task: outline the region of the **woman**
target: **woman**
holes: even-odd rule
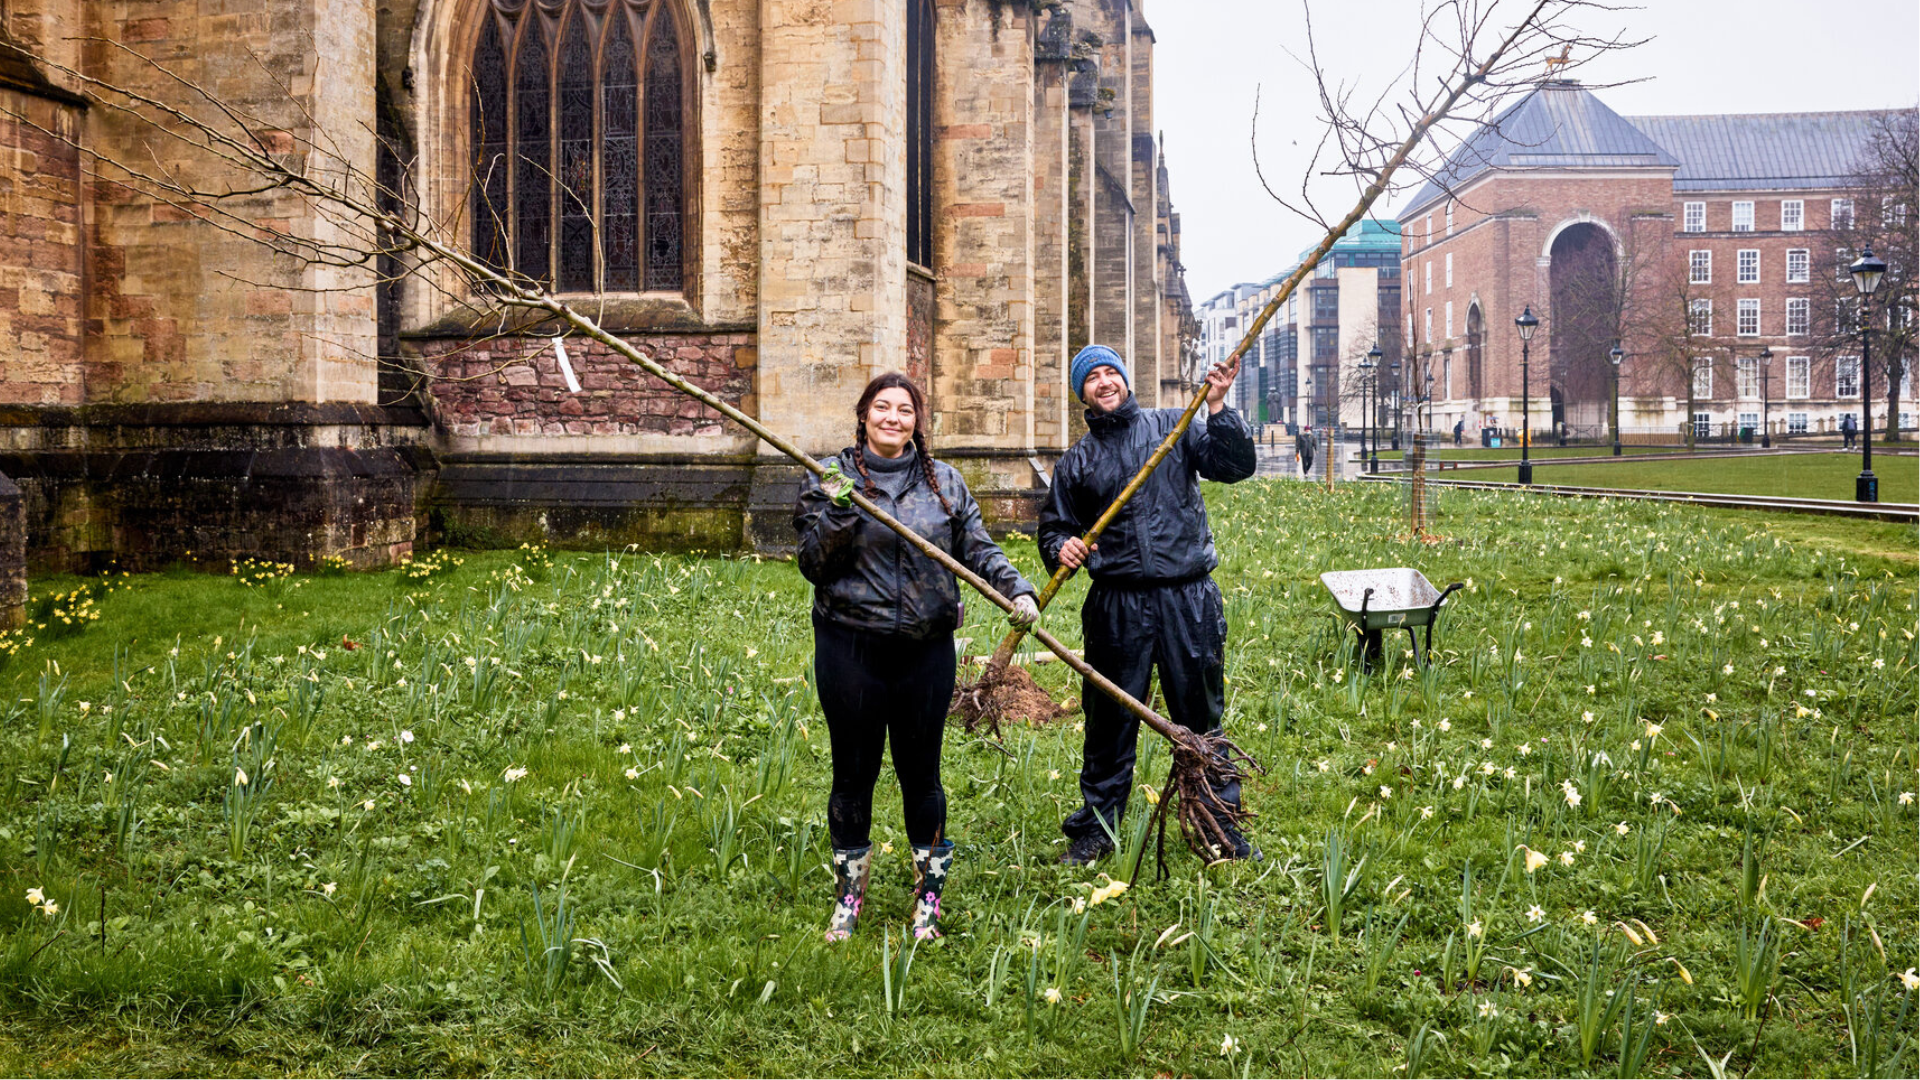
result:
[[[814,586],[815,682],[830,735],[833,777],[827,812],[838,898],[826,935],[829,942],[847,939],[857,922],[869,878],[871,804],[885,743],[891,738],[894,769],[900,786],[915,870],[913,928],[916,939],[939,937],[940,902],[954,845],[945,838],[946,797],[938,776],[941,742],[955,677],[954,631],[961,619],[960,587],[952,573],[850,502],[856,484],[866,498],[968,567],[1017,604],[1009,620],[1024,627],[1038,618],[1033,587],[1017,572],[983,527],[980,511],[957,470],[932,459],[926,450],[924,397],[907,377],[891,371],[871,380],[856,405],[856,440],[825,466],[826,478],[807,477],[795,508],[799,569]]]

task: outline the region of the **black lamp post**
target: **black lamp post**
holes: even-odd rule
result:
[[[1424,395],[1420,400],[1425,406],[1425,415],[1424,433],[1431,439],[1432,433],[1432,421],[1431,408],[1433,400],[1433,390],[1435,378],[1430,369],[1425,373],[1424,386]]]
[[[1761,445],[1763,449],[1771,447],[1770,428],[1770,367],[1774,355],[1770,347],[1764,347],[1758,355],[1763,392],[1763,417]]]
[[[1871,467],[1871,450],[1872,434],[1871,411],[1870,322],[1867,308],[1887,269],[1886,263],[1874,256],[1869,245],[1863,251],[1863,255],[1848,268],[1861,298],[1859,316],[1862,340],[1862,352],[1859,369],[1862,409],[1860,428],[1862,439],[1862,470],[1856,479],[1856,502],[1878,502],[1878,483]]]
[[[1617,341],[1608,354],[1613,372],[1612,456],[1619,457],[1622,453],[1620,422],[1620,369],[1625,355],[1619,342]]]
[[[1532,484],[1532,470],[1529,454],[1530,440],[1529,403],[1530,390],[1529,383],[1530,341],[1539,324],[1539,320],[1531,314],[1530,304],[1523,309],[1523,315],[1514,320],[1523,344],[1523,353],[1521,362],[1523,381],[1521,443],[1522,455],[1518,477],[1520,484]]]
[[[1368,384],[1371,391],[1371,400],[1366,418],[1367,429],[1372,430],[1376,425],[1380,400],[1380,391],[1378,381],[1378,373],[1383,355],[1377,343],[1368,352],[1365,359],[1360,366],[1367,372]],[[1378,451],[1379,433],[1376,429],[1372,434],[1368,471],[1375,474],[1379,472],[1378,461]]]

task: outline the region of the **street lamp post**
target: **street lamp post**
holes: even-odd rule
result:
[[[1761,445],[1763,449],[1771,447],[1770,428],[1770,368],[1774,355],[1770,347],[1764,347],[1758,355],[1763,392],[1763,417]]]
[[[1389,366],[1392,373],[1389,406],[1393,424],[1392,450],[1403,451],[1402,439],[1403,435],[1403,414],[1406,407],[1406,371],[1400,362],[1396,362]]]
[[[1622,455],[1620,424],[1620,370],[1625,354],[1617,340],[1608,355],[1612,366],[1613,376],[1612,456],[1618,457]]]
[[[1532,470],[1529,453],[1530,443],[1529,399],[1530,393],[1529,381],[1530,341],[1539,324],[1538,318],[1532,315],[1530,305],[1526,305],[1522,315],[1514,320],[1522,341],[1523,351],[1521,364],[1523,379],[1521,443],[1522,455],[1518,477],[1520,484],[1532,484]]]
[[[1424,376],[1424,395],[1419,402],[1425,406],[1425,422],[1421,431],[1431,439],[1433,434],[1431,409],[1433,400],[1434,376],[1429,369]]]
[[[1379,470],[1378,459],[1379,432],[1374,430],[1378,416],[1380,397],[1378,374],[1382,360],[1382,352],[1377,343],[1370,349],[1362,366],[1368,372],[1368,381],[1372,396],[1366,419],[1368,429],[1373,431],[1368,469],[1370,473],[1377,474]]]
[[[1863,251],[1863,255],[1848,268],[1861,299],[1859,314],[1862,342],[1859,376],[1862,406],[1860,429],[1862,445],[1862,470],[1856,479],[1856,502],[1878,502],[1878,483],[1871,467],[1872,424],[1871,413],[1870,322],[1867,308],[1887,269],[1886,263],[1875,257],[1869,245]]]

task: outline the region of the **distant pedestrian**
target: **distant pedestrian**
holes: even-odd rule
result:
[[[1453,445],[1457,448],[1462,446],[1464,433],[1464,416],[1456,420],[1456,423],[1453,428]]]
[[[1851,449],[1855,447],[1858,428],[1857,422],[1853,414],[1849,413],[1843,415],[1841,422],[1841,431],[1843,435],[1845,449]]]
[[[1296,442],[1297,453],[1301,467],[1303,477],[1311,477],[1316,453],[1316,440],[1313,430],[1310,425],[1303,429],[1301,435],[1297,437]]]

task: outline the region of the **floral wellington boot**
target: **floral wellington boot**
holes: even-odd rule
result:
[[[825,937],[828,943],[846,940],[855,929],[868,885],[871,862],[871,845],[853,849],[833,849],[833,867],[836,883],[836,902]]]
[[[915,877],[912,931],[916,939],[925,940],[943,936],[938,924],[941,912],[941,897],[951,864],[954,845],[949,841],[942,841],[930,847],[916,846],[912,848]]]

